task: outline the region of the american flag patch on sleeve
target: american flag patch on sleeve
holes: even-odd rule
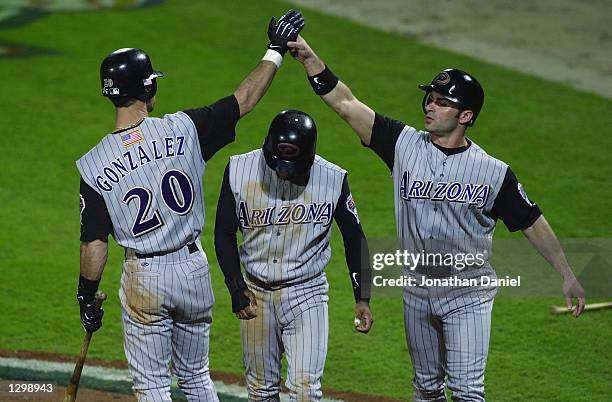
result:
[[[121,136],[122,142],[124,147],[128,147],[134,144],[135,143],[142,141],[144,138],[142,133],[139,128]]]

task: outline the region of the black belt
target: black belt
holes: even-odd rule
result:
[[[323,273],[320,272],[314,276],[297,282],[285,283],[273,282],[275,283],[268,283],[264,282],[252,275],[245,271],[245,275],[248,280],[252,283],[259,287],[269,291],[275,291],[284,288],[305,283],[318,277]]]
[[[176,249],[160,252],[149,253],[143,254],[136,252],[135,253],[136,257],[140,259],[156,257],[162,256],[181,250],[184,246]],[[198,247],[196,243],[191,243],[187,245],[187,246],[189,253],[192,254],[198,251]]]

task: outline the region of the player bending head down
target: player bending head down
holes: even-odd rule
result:
[[[328,282],[324,270],[331,258],[332,220],[336,221],[344,241],[345,255],[355,303],[354,325],[357,332],[368,333],[373,323],[369,306],[371,275],[367,242],[361,226],[345,170],[315,154],[317,131],[314,121],[308,114],[295,110],[288,110],[280,113],[273,119],[262,148],[231,157],[225,171],[217,208],[215,228],[215,245],[217,256],[232,302],[232,311],[241,322],[241,334],[249,400],[278,400],[281,380],[281,359],[284,352],[287,357],[287,386],[291,400],[320,401],[322,396],[321,383],[327,350],[328,324]],[[244,242],[238,247],[236,234],[239,229]]]
[[[263,152],[267,165],[276,172],[279,178],[296,182],[306,182],[310,173],[310,169],[314,161],[317,135],[317,129],[315,123],[309,115],[303,112],[295,110],[288,110],[280,113],[273,119],[263,146]]]

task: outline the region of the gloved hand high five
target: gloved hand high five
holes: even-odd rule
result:
[[[283,57],[287,50],[287,43],[295,41],[304,26],[304,19],[300,11],[290,10],[277,21],[274,16],[271,18],[268,29],[268,37],[270,41],[268,45],[268,49],[276,51]]]

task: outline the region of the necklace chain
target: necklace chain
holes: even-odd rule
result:
[[[122,131],[127,129],[132,128],[140,124],[144,121],[144,118],[141,118],[140,120],[133,124],[128,126],[121,127],[115,128],[114,132]]]

